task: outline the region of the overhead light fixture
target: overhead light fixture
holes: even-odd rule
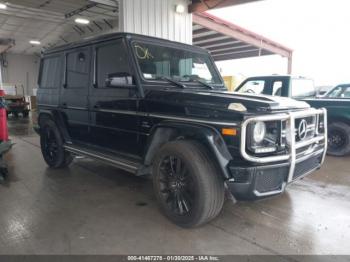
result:
[[[36,40],[30,40],[29,43],[33,45],[39,45],[42,43],[40,41]]]
[[[76,23],[86,25],[90,23],[91,22],[87,19],[81,18],[76,18],[75,21]]]
[[[175,10],[177,13],[184,13],[185,11],[185,6],[181,4],[177,4],[179,5],[176,5]]]
[[[7,9],[7,5],[3,3],[0,3],[0,9]]]

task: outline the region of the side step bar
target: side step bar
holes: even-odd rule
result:
[[[84,156],[98,160],[105,163],[110,164],[116,167],[132,173],[136,174],[141,164],[139,163],[109,155],[105,154],[102,154],[93,150],[74,146],[69,145],[65,145],[64,147],[66,151],[70,152],[76,155],[79,155]]]

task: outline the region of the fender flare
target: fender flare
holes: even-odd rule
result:
[[[38,121],[39,129],[41,124],[42,118],[48,118],[55,122],[59,130],[62,135],[65,142],[67,143],[71,143],[71,138],[68,132],[68,131],[65,120],[63,118],[62,114],[56,111],[43,109],[40,109],[38,116]]]
[[[167,142],[182,138],[183,137],[192,138],[200,141],[204,143],[205,145],[214,156],[224,178],[229,179],[230,177],[229,173],[226,167],[232,159],[232,157],[227,148],[226,144],[221,135],[215,128],[202,124],[194,124],[179,122],[165,121],[153,127],[151,131],[151,134],[147,142],[147,150],[144,156],[144,165],[148,166],[152,164],[153,158],[160,147]]]

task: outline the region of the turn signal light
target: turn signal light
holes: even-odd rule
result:
[[[236,136],[237,134],[237,129],[233,128],[222,128],[221,133],[223,134],[221,135],[230,136]]]

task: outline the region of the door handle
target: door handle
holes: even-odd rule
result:
[[[62,103],[62,107],[65,108],[67,108],[67,103]]]
[[[99,109],[101,107],[98,105],[94,105],[94,109]]]

